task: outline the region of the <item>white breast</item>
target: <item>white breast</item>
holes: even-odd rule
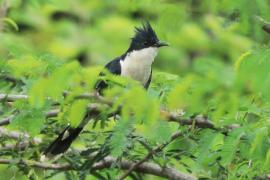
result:
[[[121,60],[120,62],[121,66],[121,75],[127,77],[131,78],[138,81],[143,85],[145,85],[147,82],[151,73],[151,66],[153,62],[156,55],[157,55],[158,49],[153,47],[149,47],[141,50],[135,50],[127,54],[125,60]]]

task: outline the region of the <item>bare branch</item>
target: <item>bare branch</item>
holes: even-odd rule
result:
[[[19,161],[7,159],[0,159],[0,164],[11,164],[24,165],[32,167],[41,168],[47,170],[47,169],[60,170],[72,170],[72,167],[68,164],[62,164],[64,165],[56,164],[52,164],[41,162],[26,160],[19,160]]]
[[[174,112],[170,112],[163,110],[161,110],[160,113],[163,118],[168,120],[170,122],[176,122],[180,124],[181,125],[194,125],[196,127],[201,128],[205,128],[216,129],[213,123],[208,119],[207,118],[200,115],[201,116],[196,116],[195,118],[185,119],[183,119],[182,115],[180,115]]]
[[[9,7],[8,1],[6,0],[5,0],[1,3],[3,4],[0,4],[0,32],[4,29],[3,20],[3,19],[6,15],[7,11]]]
[[[46,113],[46,118],[56,117],[60,112],[60,109],[53,109],[55,110],[50,110],[50,111]]]
[[[78,95],[74,96],[75,99],[94,99],[99,102],[102,103],[110,105],[111,103],[111,102],[106,100],[101,96],[96,93],[85,93]],[[27,100],[29,97],[26,95],[9,94],[0,93],[0,101],[7,101],[12,102],[18,100]],[[63,95],[64,97],[70,94],[68,92],[64,92]]]
[[[0,153],[1,151],[14,150],[14,149],[22,151],[27,149],[28,148],[30,144],[29,141],[25,141],[23,142],[18,142],[15,144],[7,144],[0,148]]]
[[[0,80],[5,80],[3,81],[9,82],[13,84],[12,86],[13,88],[16,84],[20,84],[23,85],[24,83],[22,80],[14,78],[14,77],[7,75],[0,75]]]
[[[177,133],[174,133],[171,137],[169,141],[162,144],[161,144],[148,153],[144,158],[139,161],[135,163],[131,166],[130,167],[125,173],[118,178],[119,180],[123,180],[124,179],[133,171],[139,166],[143,163],[145,163],[147,161],[157,153],[161,151],[169,144],[177,138],[183,134],[179,132],[175,132]]]
[[[10,102],[18,100],[24,100],[28,99],[28,96],[26,95],[19,95],[5,94],[0,94],[0,101],[12,101]]]
[[[270,34],[270,24],[266,24],[262,26],[262,29],[269,34]]]
[[[4,128],[1,128],[0,126],[0,137],[6,137],[17,140],[28,141],[30,144],[30,142],[34,144],[39,144],[41,143],[41,139],[39,138],[35,138],[31,139],[29,135],[29,134],[16,131],[10,131]]]
[[[0,121],[0,126],[8,125],[14,117],[14,115],[12,115],[10,116],[5,118]]]
[[[163,168],[156,164],[152,163],[142,163],[133,170],[139,173],[149,174],[173,180],[193,180],[198,179],[193,176],[185,174],[173,168],[169,167],[167,167]],[[28,160],[16,160],[4,159],[0,159],[0,164],[11,164],[24,165],[32,167],[37,168],[48,170],[59,170],[63,171],[72,170],[77,170],[69,164],[51,164],[43,162],[32,161]],[[120,162],[115,158],[110,156],[107,156],[102,160],[93,164],[92,168],[91,166],[91,171],[101,170],[103,169],[110,168],[114,168],[113,164],[117,163],[121,163],[118,165],[120,166],[115,166],[116,169],[118,167],[123,170],[129,169],[129,168],[134,166],[134,163],[130,161],[124,160]]]
[[[183,119],[183,118],[176,115],[172,113],[170,113],[168,119],[169,121],[173,122],[177,122],[182,125],[194,125],[196,127],[202,128],[206,128],[215,129],[214,124],[208,119],[202,116],[197,116],[194,118],[187,119]]]

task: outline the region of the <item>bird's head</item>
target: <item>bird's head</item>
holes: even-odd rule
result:
[[[142,27],[135,27],[135,35],[132,39],[128,52],[130,52],[134,50],[141,50],[147,48],[159,48],[164,46],[168,46],[168,44],[159,40],[155,32],[151,26],[149,22],[146,22],[142,24]]]

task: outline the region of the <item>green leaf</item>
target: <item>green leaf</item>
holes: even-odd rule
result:
[[[49,86],[48,81],[47,79],[40,79],[39,81],[35,82],[31,89],[30,88],[29,95],[29,100],[30,104],[34,107],[38,107],[40,108],[45,105],[46,100],[47,90]]]
[[[8,61],[7,62],[7,67],[12,75],[17,78],[21,78],[23,76],[27,76],[32,78],[36,78],[44,73],[46,69],[46,65],[44,62],[37,59],[34,56],[30,55],[24,55],[24,56],[18,59],[11,59]]]
[[[270,149],[269,149],[266,155],[265,161],[264,164],[264,168],[267,170],[269,170],[270,164]]]
[[[14,120],[12,120],[11,127],[13,127],[21,130],[30,134],[31,135],[38,135],[44,123],[45,118],[44,111],[45,109],[33,108],[26,102],[16,102],[16,105],[15,105],[19,110],[20,108],[20,113],[17,115],[16,116]]]
[[[234,130],[225,138],[224,144],[221,150],[221,159],[220,163],[225,167],[229,165],[233,160],[235,158],[235,154],[237,150],[238,146],[240,142],[240,138],[243,136],[244,132],[245,131],[241,128],[238,128]]]
[[[19,31],[19,28],[15,21],[10,18],[5,17],[4,19],[3,17],[3,21],[10,25],[17,31]]]
[[[210,150],[214,147],[212,146],[216,146],[216,143],[215,143],[218,138],[218,142],[220,137],[219,134],[215,134],[213,131],[209,130],[204,130],[202,133],[202,134],[199,141],[199,148],[197,158],[197,162],[202,165],[205,164],[207,164],[208,161],[211,153]]]
[[[169,124],[171,123],[164,121],[166,120],[157,120],[156,122],[150,125],[151,124],[142,124],[138,132],[146,138],[154,142],[155,143],[163,143],[169,140],[172,134],[176,131],[177,127],[172,125]],[[150,132],[149,129],[152,129]]]
[[[84,118],[87,107],[87,105],[88,101],[86,100],[78,100],[76,101],[71,105],[69,113],[69,121],[72,127],[75,127],[79,125],[79,124],[82,120]]]
[[[266,127],[262,127],[255,130],[255,136],[251,144],[250,150],[249,151],[252,158],[252,159],[257,160],[264,160],[266,156],[267,151],[270,147],[267,143],[268,142],[267,139],[269,136],[269,129]]]
[[[185,108],[188,104],[188,100],[190,96],[190,90],[192,85],[195,78],[194,75],[191,75],[186,78],[173,89],[168,96],[168,104],[169,108],[173,110],[176,109],[180,108],[181,109]]]
[[[132,142],[132,138],[131,140],[129,136],[133,129],[133,123],[134,123],[131,119],[129,120],[120,119],[115,126],[113,130],[112,136],[111,138],[110,145],[112,148],[112,155],[118,157],[122,155],[127,148]]]

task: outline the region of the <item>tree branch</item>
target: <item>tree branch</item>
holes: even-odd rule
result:
[[[99,110],[98,109],[100,105],[98,104],[92,103],[94,104],[89,104],[87,108],[87,112],[90,113],[95,114],[99,113]],[[46,114],[46,118],[47,118],[58,117],[56,116],[60,113],[60,109],[55,109],[48,111]],[[14,118],[16,116],[12,115],[10,116],[5,118],[1,120],[0,121],[0,126],[2,126],[10,124],[10,123]]]
[[[0,102],[3,101],[7,101],[12,102],[18,100],[24,100],[28,99],[28,96],[26,95],[21,95],[7,94],[2,94],[1,92],[0,97]]]
[[[163,168],[156,164],[152,163],[145,163],[153,154],[159,151],[164,148],[167,144],[166,143],[159,146],[152,151],[147,156],[147,160],[146,158],[138,163],[133,163],[124,159],[120,162],[117,159],[110,156],[106,157],[102,160],[98,162],[94,163],[94,164],[91,168],[92,171],[97,170],[101,170],[107,168],[111,168],[112,164],[119,163],[119,167],[123,170],[130,170],[135,171],[140,173],[149,174],[166,178],[178,180],[179,179],[187,180],[191,180],[196,179],[195,177],[179,172],[175,168],[167,167]],[[26,165],[32,167],[44,169],[68,171],[66,170],[77,170],[69,164],[51,164],[43,162],[32,161],[28,160],[18,160],[20,161],[5,159],[0,159],[0,164],[9,164]],[[3,128],[0,128],[0,135],[9,137],[13,139],[23,139],[24,141],[17,145],[9,145],[2,148],[1,150],[18,148],[20,149],[24,149],[29,146],[30,142],[29,135],[25,133],[21,133],[16,131],[9,131]],[[36,144],[40,144],[42,139],[37,138],[33,138],[32,142]],[[172,136],[171,141],[177,138],[181,133],[177,133]]]
[[[128,176],[129,176],[132,171],[133,171],[139,166],[143,163],[147,161],[157,153],[161,151],[169,144],[177,138],[183,134],[179,132],[175,132],[177,133],[174,133],[171,137],[169,141],[162,144],[161,144],[152,150],[150,151],[149,152],[144,158],[139,161],[135,163],[131,166],[130,167],[125,173],[118,178],[119,180],[123,180]]]
[[[201,116],[196,116],[195,118],[185,119],[184,120],[181,116],[177,116],[179,115],[173,113],[169,113],[167,119],[169,120],[167,121],[173,122],[177,122],[181,125],[193,125],[200,128],[203,128],[216,129],[213,123],[208,119],[207,118],[200,115]]]
[[[127,160],[123,160],[120,162],[115,158],[110,156],[106,157],[102,160],[96,163],[92,166],[91,170],[99,170],[107,168],[111,168],[112,165],[116,163],[120,163],[119,166],[122,170],[135,171],[141,173],[154,175],[170,179],[177,179],[175,180],[182,179],[191,180],[196,179],[195,177],[179,172],[175,169],[170,167],[165,167],[163,168],[156,164],[152,163],[147,163],[145,162],[155,154],[160,151],[165,147],[171,142],[182,134],[178,132],[172,135],[169,141],[156,147],[156,148],[149,152],[147,156],[142,160],[136,163]],[[4,136],[21,141],[18,145],[8,145],[0,149],[5,150],[17,148],[22,149],[28,148],[30,144],[34,144],[38,145],[43,141],[39,138],[33,138],[32,141],[27,133],[23,133],[15,131],[9,131],[4,128],[0,128],[0,136]],[[0,159],[0,164],[11,164],[25,165],[37,168],[45,169],[58,170],[64,170],[62,171],[71,170],[75,170],[75,168],[68,164],[50,164],[42,162],[33,161],[27,160],[20,160],[20,161],[5,159]]]
[[[102,103],[110,105],[113,103],[111,102],[106,100],[101,96],[96,93],[85,93],[78,95],[74,96],[75,99],[94,99],[100,103]],[[0,103],[1,101],[5,101],[12,102],[18,100],[27,100],[29,98],[28,95],[24,95],[20,94],[19,95],[15,94],[10,94],[0,93]],[[65,97],[70,94],[68,92],[64,92],[63,95]]]
[[[195,180],[196,178],[190,175],[185,174],[173,168],[169,167],[167,167],[163,168],[156,164],[152,163],[142,163],[133,170],[139,173],[149,174],[174,180]],[[18,160],[4,159],[0,159],[0,164],[11,164],[24,165],[36,168],[38,168],[46,170],[59,170],[63,171],[72,170],[77,170],[69,164],[52,164],[41,162],[26,160]],[[120,163],[119,166],[114,167],[116,168],[118,167],[123,170],[129,169],[129,168],[134,166],[133,162],[127,160],[123,160],[120,162],[115,158],[111,156],[107,156],[102,160],[93,164],[91,168],[91,172],[92,171],[100,170],[108,168],[112,168],[115,166],[111,166],[116,163]]]
[[[8,1],[6,0],[5,0],[1,3],[3,4],[0,4],[0,32],[4,29],[3,20],[3,18],[5,18],[7,11],[9,7]]]
[[[216,129],[213,123],[208,119],[202,116],[198,116],[194,118],[187,119],[183,119],[183,117],[177,113],[165,111],[166,110],[160,110],[160,113],[161,117],[162,117],[170,122],[176,122],[180,124],[181,125],[193,125],[200,128],[205,128]],[[85,94],[78,95],[73,98],[82,99],[94,99],[98,101],[99,103],[104,104],[111,106],[113,104],[112,102],[105,99],[101,96],[95,93],[83,93]],[[0,94],[0,101],[14,101],[22,99],[28,99],[28,95]],[[46,115],[46,118],[55,117],[57,116],[60,111],[60,110],[57,109],[49,111]],[[11,116],[6,118],[0,121],[0,126],[7,125],[12,120]],[[64,92],[63,95],[66,96],[68,95],[68,92]],[[91,108],[89,108],[88,111],[91,111]],[[90,107],[93,105],[89,105]],[[96,111],[98,111],[97,109],[96,107]]]
[[[12,115],[10,116],[5,118],[0,121],[0,126],[2,126],[10,124],[11,121],[14,117],[14,115]]]
[[[6,137],[17,140],[28,141],[28,145],[30,142],[34,144],[39,144],[41,143],[41,139],[40,138],[36,138],[36,137],[32,139],[31,139],[29,134],[16,131],[10,131],[4,128],[1,128],[0,126],[0,137]]]

